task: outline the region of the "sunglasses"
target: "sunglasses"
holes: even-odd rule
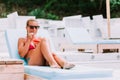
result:
[[[33,28],[37,29],[40,27],[38,26],[29,26],[30,29],[35,29]]]

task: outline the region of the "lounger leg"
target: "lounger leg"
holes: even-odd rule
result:
[[[102,46],[98,45],[98,53],[103,53],[103,50]]]

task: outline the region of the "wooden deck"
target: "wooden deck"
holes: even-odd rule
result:
[[[24,73],[24,68],[23,61],[19,60],[11,59],[0,59],[0,80],[47,80],[45,79],[31,75]]]
[[[24,69],[23,62],[19,60],[14,60],[10,59],[6,60],[8,59],[3,59],[1,60],[0,61],[0,80],[24,80]]]
[[[31,75],[27,74],[24,74],[24,80],[48,80],[43,78],[42,78]]]

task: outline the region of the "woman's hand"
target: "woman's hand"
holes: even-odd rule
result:
[[[34,33],[28,33],[27,35],[27,39],[32,40],[34,36]]]

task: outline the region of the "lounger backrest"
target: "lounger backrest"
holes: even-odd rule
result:
[[[9,28],[9,23],[8,18],[0,18],[0,30],[4,30]]]
[[[85,28],[66,28],[66,30],[72,42],[72,43],[76,44],[87,43],[94,41],[93,40],[91,36],[87,31]]]
[[[89,16],[85,17],[80,18],[82,19],[82,21],[83,27],[86,28],[89,33],[93,36],[95,35],[93,35],[94,31],[94,28],[91,22],[91,20]]]
[[[81,15],[74,15],[76,16],[71,16],[63,17],[63,22],[65,27],[84,27],[80,24],[82,24],[81,21]]]
[[[7,15],[7,17],[9,21],[9,27],[14,29],[16,26],[16,22],[15,24],[16,20],[15,20],[17,16],[18,18],[18,13],[17,12],[13,12],[13,13]]]
[[[16,59],[21,59],[25,62],[23,63],[26,64],[28,63],[24,60],[26,59],[21,58],[18,53],[17,46],[17,42],[19,37],[21,37],[25,35],[24,31],[22,31],[14,29],[9,29],[11,30],[6,30],[5,32],[5,36],[8,49],[10,57]]]
[[[23,60],[25,65],[27,64],[26,60],[22,58],[19,56],[17,46],[19,36],[20,37],[25,37],[26,35],[26,31],[22,29],[8,29],[10,30],[6,30],[5,33],[6,40],[9,53],[11,58],[18,59],[22,59]],[[47,31],[43,29],[40,29],[40,31],[38,31],[38,36],[45,37],[49,38],[50,39],[49,35]],[[53,51],[54,49],[54,47],[51,41],[50,40],[50,44],[52,48]]]
[[[93,25],[95,30],[95,37],[97,38],[97,37],[100,37],[100,38],[103,37],[103,34],[105,34],[106,32],[103,32],[107,30],[106,25],[104,23],[106,22],[104,21],[103,15],[95,15],[93,16],[93,20],[92,21],[93,21]],[[105,30],[103,31],[103,30]],[[104,33],[102,34],[102,33]]]
[[[79,19],[73,18],[65,18],[67,19],[63,19],[63,20],[65,27],[83,27],[82,22],[80,17]]]
[[[120,38],[120,18],[111,18],[110,21],[110,28],[111,36],[109,37],[114,38]]]
[[[17,16],[15,19],[16,26],[14,26],[18,29],[23,29],[27,26],[26,25],[27,20],[31,19],[35,19],[35,16]]]

